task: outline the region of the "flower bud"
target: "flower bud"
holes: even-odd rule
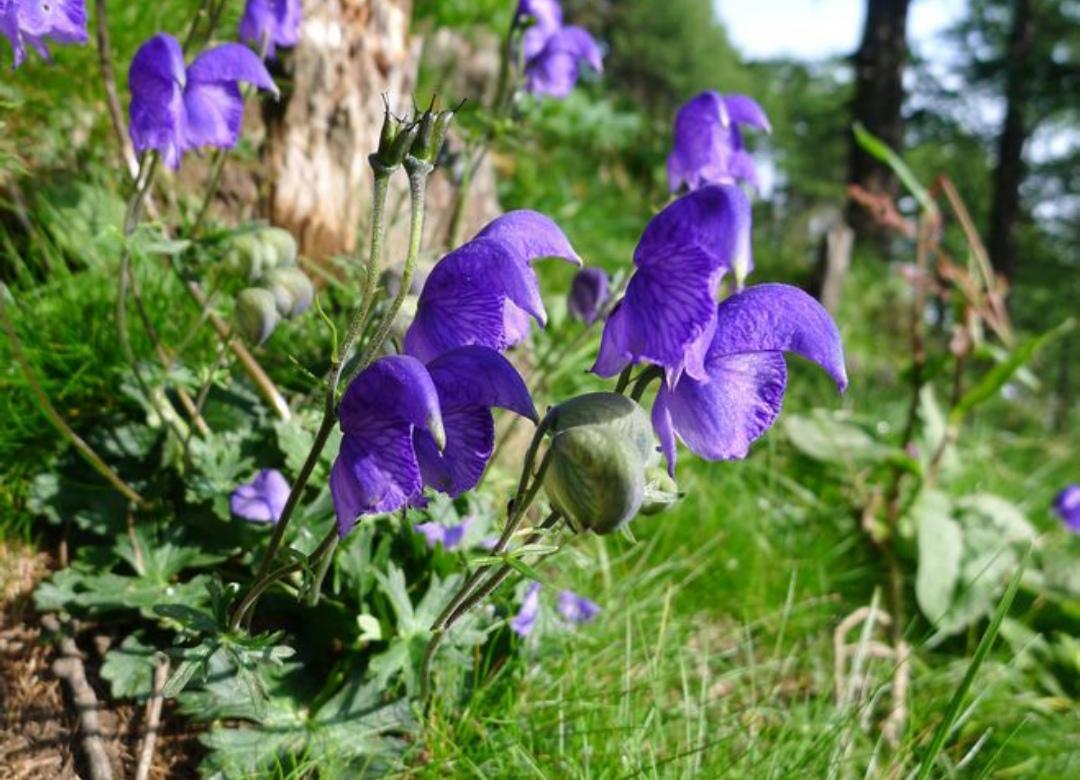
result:
[[[271,335],[279,320],[279,315],[275,304],[274,295],[268,290],[260,288],[248,288],[241,291],[236,297],[235,317],[237,328],[242,337],[249,342],[258,345],[264,343]]]
[[[256,281],[267,269],[272,268],[276,259],[274,252],[262,239],[259,232],[247,232],[236,236],[232,241],[226,261],[228,269],[233,273],[244,278],[249,281]]]
[[[314,298],[314,287],[311,281],[302,271],[295,267],[274,268],[264,276],[263,281],[272,294],[278,314],[286,318],[291,319],[301,314],[309,308]]]
[[[596,319],[610,296],[608,276],[602,268],[590,267],[580,270],[573,280],[568,298],[567,304],[570,315],[588,325],[592,324]]]
[[[644,502],[646,485],[645,470],[656,462],[657,458],[649,417],[639,405],[625,396],[613,393],[591,393],[574,398],[554,408],[549,414],[552,435],[550,460],[544,482],[546,492],[553,505],[566,516],[573,527],[605,534],[618,529],[636,515]]]
[[[386,175],[400,166],[413,144],[418,131],[416,123],[407,123],[394,117],[387,106],[385,111],[383,124],[377,151],[369,157],[369,162],[377,174]]]
[[[409,155],[418,160],[429,163],[434,163],[443,145],[455,112],[453,110],[435,111],[430,109],[423,114],[420,120],[417,134]]]
[[[291,232],[283,228],[271,226],[262,230],[258,234],[262,240],[268,258],[272,263],[266,268],[290,266],[295,265],[298,252],[297,243]]]
[[[644,500],[640,510],[640,514],[649,516],[661,513],[681,498],[677,484],[664,468],[655,466],[646,469],[645,474],[646,483]]]

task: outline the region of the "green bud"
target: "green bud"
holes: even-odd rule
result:
[[[262,281],[271,293],[276,307],[277,313],[286,318],[291,319],[301,314],[309,308],[314,298],[314,287],[310,279],[297,267],[273,268],[264,276]]]
[[[429,163],[434,163],[443,145],[455,112],[453,110],[435,111],[428,109],[420,119],[418,133],[410,151],[410,156],[418,160]]]
[[[268,259],[272,261],[264,270],[274,267],[295,266],[298,251],[297,243],[291,232],[283,228],[271,226],[259,231],[259,235],[263,243]]]
[[[648,415],[638,404],[626,397],[615,393],[591,393],[574,398],[554,408],[549,414],[552,435],[550,461],[544,480],[545,489],[553,505],[564,514],[575,528],[605,534],[617,530],[637,514],[645,498],[646,483],[645,470],[656,462],[657,454]]]
[[[661,513],[681,498],[677,484],[663,467],[650,467],[645,470],[645,494],[643,503],[640,510],[640,514],[649,516]]]
[[[413,144],[418,130],[416,123],[407,123],[394,117],[387,106],[377,151],[369,157],[369,162],[376,174],[387,175],[400,166]]]
[[[237,328],[242,337],[249,342],[258,345],[264,343],[271,335],[279,320],[279,315],[275,304],[274,295],[268,290],[260,288],[245,288],[236,297],[235,317]]]
[[[269,268],[273,267],[276,259],[275,253],[262,239],[259,232],[248,232],[236,236],[232,241],[226,261],[228,269],[233,273],[250,281],[255,281]]]

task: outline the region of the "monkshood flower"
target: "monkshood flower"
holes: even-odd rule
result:
[[[280,517],[290,493],[290,487],[284,476],[279,471],[272,469],[262,469],[250,483],[243,484],[236,488],[229,499],[232,513],[249,521],[276,523]]]
[[[238,43],[226,43],[203,52],[186,68],[180,43],[170,35],[158,34],[146,41],[135,54],[129,70],[129,86],[132,93],[130,135],[136,151],[158,150],[169,167],[177,169],[183,154],[189,150],[204,147],[231,148],[237,143],[244,107],[239,81],[278,93],[266,67],[250,49]]]
[[[274,59],[277,46],[292,47],[299,43],[302,17],[301,0],[248,0],[238,28],[239,37],[259,50],[265,46],[266,57]]]
[[[1080,532],[1080,484],[1071,484],[1066,487],[1058,494],[1053,503],[1053,508],[1065,525],[1072,531]]]
[[[600,48],[590,33],[578,26],[562,26],[562,7],[554,0],[521,0],[517,12],[517,20],[529,18],[533,21],[522,37],[522,52],[525,62],[525,88],[529,93],[560,98],[566,97],[576,84],[584,65],[599,73],[603,68]]]
[[[602,268],[590,267],[579,271],[572,282],[567,304],[569,313],[575,318],[590,326],[597,318],[610,296],[609,281],[607,274]]]
[[[735,94],[723,95],[713,91],[705,91],[691,99],[678,110],[674,124],[674,144],[667,163],[670,190],[675,193],[684,186],[691,190],[710,183],[731,183],[744,180],[757,188],[758,184],[756,172],[751,158],[744,147],[740,126],[745,125],[769,132],[771,128],[767,118],[759,104],[747,96]]]
[[[664,367],[672,383],[684,372],[703,382],[709,376],[704,360],[716,329],[718,287],[726,271],[739,267],[745,274],[752,266],[750,250],[750,205],[744,193],[736,185],[713,185],[700,188],[674,201],[648,223],[634,252],[635,271],[624,296],[606,321],[599,352],[593,371],[602,376],[613,376],[630,363],[645,361]]]
[[[467,517],[462,522],[447,527],[437,522],[427,522],[414,525],[414,530],[425,537],[428,547],[432,549],[441,544],[445,550],[451,551],[461,546],[465,538],[466,533],[473,522],[473,518]]]
[[[691,376],[689,371],[676,381],[662,384],[653,406],[652,420],[668,464],[669,473],[674,475],[677,435],[694,453],[708,460],[727,460],[745,458],[751,443],[771,427],[782,407],[787,380],[784,353],[792,352],[819,364],[832,378],[841,392],[848,386],[840,335],[830,315],[814,298],[796,287],[782,284],[761,284],[733,294],[718,305],[715,326],[704,360],[705,378]]]
[[[558,595],[556,608],[559,614],[572,625],[575,626],[590,622],[597,616],[601,609],[595,602],[570,590],[563,590]]]
[[[85,0],[0,0],[0,34],[7,38],[13,49],[13,68],[18,68],[25,59],[27,43],[46,61],[51,61],[51,55],[45,43],[46,39],[63,44],[83,43],[87,41]]]
[[[540,584],[535,581],[528,585],[521,605],[518,612],[510,622],[511,629],[521,637],[528,636],[534,629],[539,616],[540,608],[539,596]]]
[[[340,534],[344,536],[362,514],[391,512],[405,506],[423,506],[425,486],[456,496],[476,486],[494,449],[495,433],[492,407],[505,408],[534,420],[538,419],[526,386],[512,365],[494,350],[470,345],[449,351],[426,364],[409,355],[391,355],[375,361],[352,381],[341,401],[340,418],[343,435],[340,450],[331,472],[330,484]]]
[[[540,294],[538,279],[530,265],[531,261],[547,257],[558,257],[580,266],[581,261],[560,228],[549,218],[535,211],[520,210],[508,212],[492,221],[470,241],[443,257],[428,276],[418,300],[416,316],[404,339],[405,353],[427,362],[458,346],[477,345],[501,351],[519,342],[529,334],[531,316],[542,326],[546,323],[546,314]]]

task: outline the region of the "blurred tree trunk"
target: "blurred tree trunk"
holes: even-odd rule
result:
[[[1005,84],[1006,114],[998,140],[998,156],[994,176],[994,186],[989,228],[988,251],[995,269],[1011,280],[1015,271],[1015,235],[1021,212],[1020,189],[1024,174],[1023,150],[1031,131],[1027,118],[1031,74],[1030,61],[1036,35],[1036,24],[1030,0],[1013,0],[1012,17],[1005,62]]]
[[[893,148],[899,150],[903,142],[903,121],[901,112],[903,97],[903,72],[908,54],[906,35],[907,17],[910,0],[867,0],[865,25],[860,46],[854,57],[855,89],[852,117]],[[895,175],[884,165],[865,152],[852,138],[849,162],[849,181],[875,194],[897,195],[899,186]],[[867,211],[854,203],[848,203],[848,222],[860,237],[883,238],[882,232]]]

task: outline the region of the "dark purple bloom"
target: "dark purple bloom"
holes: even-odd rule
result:
[[[180,43],[170,35],[158,34],[146,41],[136,53],[129,70],[129,84],[132,95],[130,133],[135,148],[139,153],[151,149],[159,151],[168,166],[176,170],[185,151],[206,146],[230,148],[237,142],[243,114],[243,99],[238,83],[244,81],[277,93],[276,88],[265,66],[251,50],[241,44],[227,43],[205,51],[186,68]]]
[[[663,383],[653,406],[652,419],[670,471],[674,475],[676,435],[697,455],[709,460],[728,460],[746,457],[750,444],[770,428],[781,410],[787,379],[784,353],[793,352],[820,365],[832,377],[841,393],[846,387],[847,381],[840,335],[830,315],[815,299],[796,287],[780,284],[760,284],[734,294],[718,305],[713,333],[704,358],[705,377],[691,376],[689,371],[676,381]]]
[[[557,600],[557,610],[562,617],[574,626],[592,621],[602,609],[595,602],[570,590],[564,590],[559,593]]]
[[[45,60],[52,60],[45,42],[47,38],[60,44],[83,43],[87,41],[85,0],[0,0],[0,34],[9,39],[13,52],[13,68],[17,68],[25,59],[27,43]]]
[[[520,636],[524,637],[529,635],[534,629],[540,610],[539,595],[540,583],[532,582],[527,587],[520,609],[510,623],[511,629]]]
[[[240,485],[230,496],[230,506],[233,514],[251,521],[275,523],[280,517],[290,493],[290,487],[284,476],[279,471],[272,469],[262,469],[250,483]]]
[[[462,522],[450,526],[446,526],[434,521],[418,524],[413,527],[415,531],[424,535],[429,548],[433,548],[440,543],[446,551],[451,551],[461,546],[469,527],[473,522],[473,518],[467,517]]]
[[[499,406],[536,420],[536,413],[524,382],[506,359],[490,349],[469,346],[449,351],[426,365],[408,355],[382,357],[358,375],[345,392],[339,412],[344,436],[329,480],[341,535],[346,534],[362,514],[390,512],[402,507],[424,505],[423,490],[425,486],[456,496],[472,488],[479,480],[494,448],[494,423],[490,408]]]
[[[522,52],[525,62],[526,90],[530,93],[562,98],[570,93],[579,78],[582,66],[586,65],[596,72],[602,72],[602,56],[598,45],[591,35],[579,26],[562,26],[562,8],[556,0],[521,0],[517,12],[517,19],[532,18],[532,23],[522,37]]]
[[[644,360],[664,367],[672,383],[684,372],[701,381],[708,377],[705,358],[716,329],[718,287],[724,273],[734,268],[752,268],[750,252],[750,205],[744,193],[735,185],[705,186],[673,202],[648,223],[633,255],[636,270],[627,287],[626,294],[606,321],[599,354],[592,370],[602,376],[614,376],[628,364]]]
[[[544,326],[546,318],[537,278],[529,263],[543,257],[559,257],[577,264],[581,262],[564,234],[551,219],[534,211],[522,210],[510,212],[494,220],[474,238],[440,260],[429,275],[419,298],[417,314],[406,335],[404,345],[407,353],[427,362],[454,348],[467,345],[478,345],[501,351],[524,339],[529,331],[530,316]]]
[[[277,46],[290,47],[294,46],[300,41],[300,27],[302,19],[301,0],[248,0],[238,31],[239,37],[259,50],[265,46],[265,53],[268,58],[274,58]]]
[[[568,312],[577,319],[591,325],[596,319],[610,296],[609,281],[607,274],[603,269],[595,267],[588,267],[578,272],[572,283],[568,299]]]
[[[752,160],[744,148],[740,125],[748,125],[768,132],[772,129],[761,107],[751,98],[738,94],[721,95],[713,91],[706,91],[691,99],[680,108],[675,119],[673,149],[667,160],[669,186],[673,193],[685,186],[691,190],[710,183],[730,183],[744,180],[756,187],[758,183]]]
[[[1065,525],[1072,531],[1080,532],[1080,484],[1070,484],[1061,491],[1054,500],[1053,508]]]

